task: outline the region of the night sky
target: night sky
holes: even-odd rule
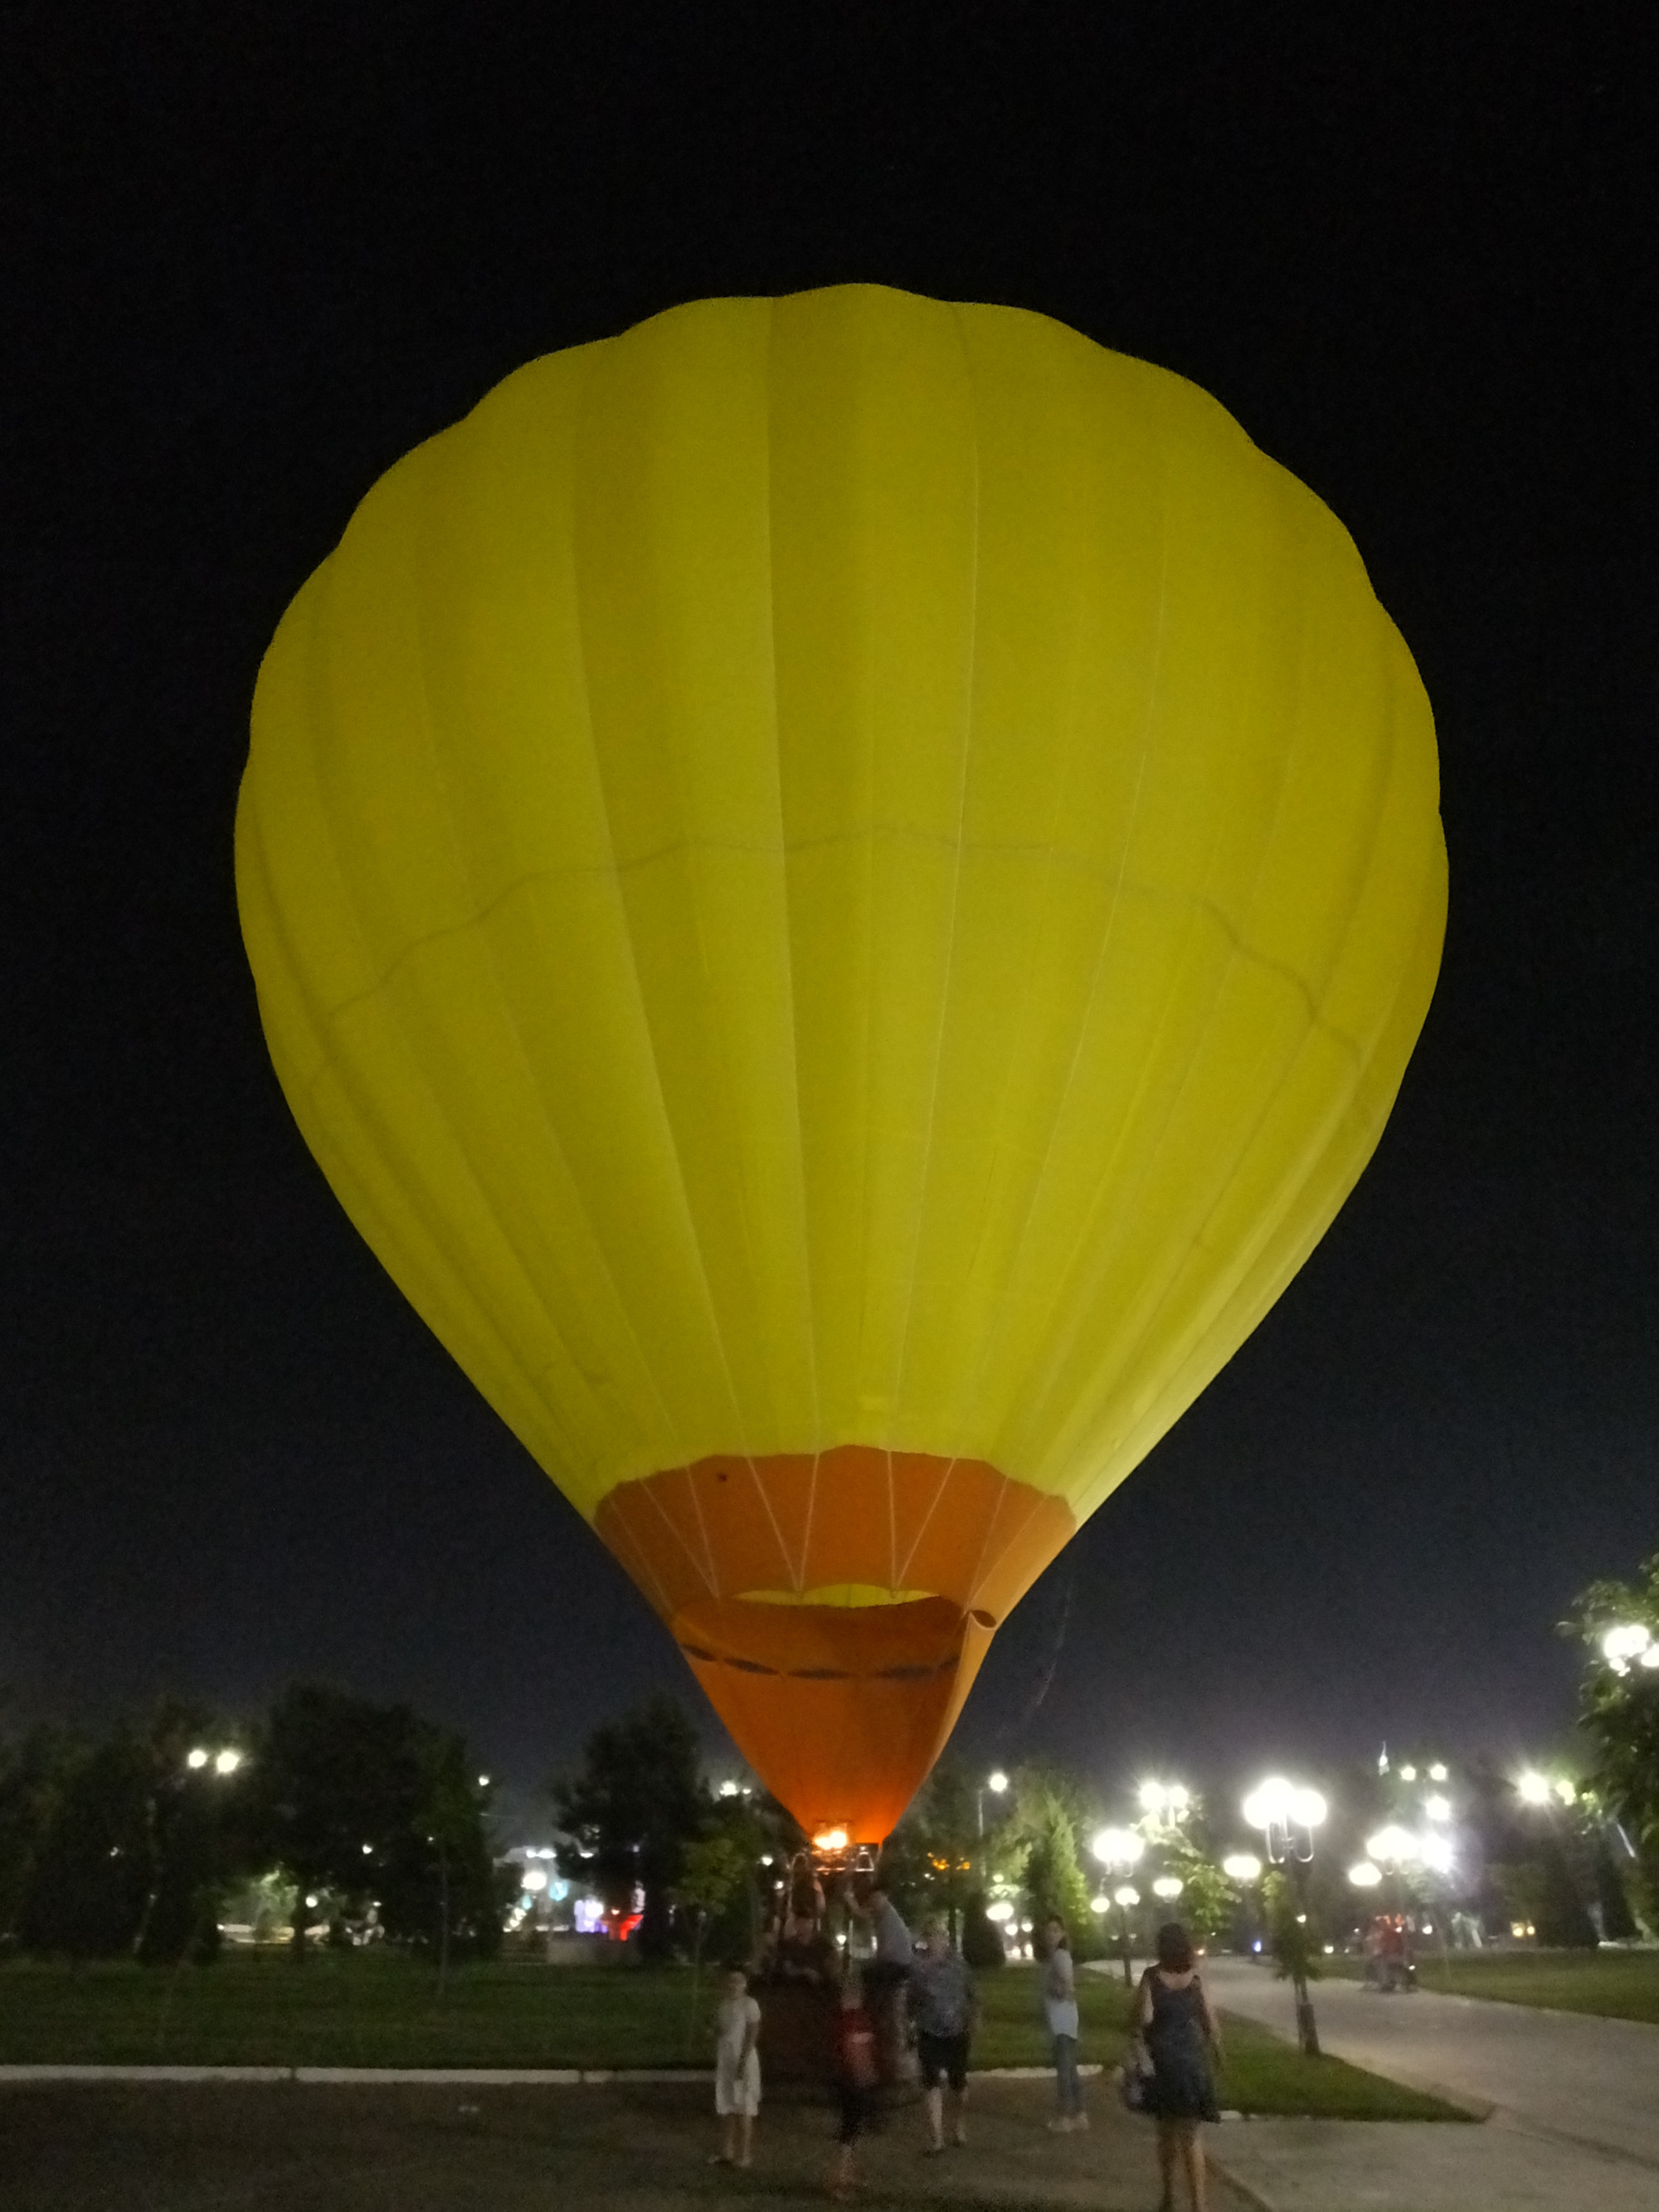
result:
[[[1578,1587],[1659,1547],[1659,1211],[1650,1156],[1659,1109],[1659,657],[1656,57],[1646,10],[1340,8],[625,6],[14,9],[3,131],[3,641],[0,643],[0,1672],[17,1715],[97,1720],[168,1687],[250,1712],[292,1677],[317,1674],[453,1720],[520,1791],[571,1757],[592,1722],[658,1686],[698,1695],[647,1606],[401,1300],[312,1165],[268,1067],[234,912],[230,834],[257,665],[282,611],[380,471],[525,361],[695,298],[865,280],[1036,309],[1199,382],[1345,520],[1419,663],[1438,720],[1452,894],[1439,992],[1380,1152],[1322,1247],[1232,1365],[1036,1586],[995,1647],[958,1735],[976,1759],[1054,1752],[1111,1784],[1151,1762],[1218,1784],[1266,1759],[1370,1758],[1379,1741],[1509,1757],[1548,1747],[1569,1723],[1575,1662],[1553,1630]]]

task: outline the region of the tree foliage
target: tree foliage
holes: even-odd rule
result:
[[[958,1937],[969,1898],[982,1886],[984,1854],[981,1826],[982,1801],[979,1785],[961,1759],[947,1753],[940,1760],[882,1853],[882,1876],[900,1910],[915,1923],[926,1914],[939,1913]]]
[[[1565,1632],[1583,1641],[1587,1651],[1580,1686],[1578,1718],[1595,1754],[1590,1785],[1599,1801],[1617,1819],[1635,1852],[1649,1911],[1659,1920],[1659,1669],[1634,1663],[1619,1671],[1606,1661],[1601,1638],[1614,1625],[1644,1626],[1659,1644],[1659,1553],[1643,1563],[1634,1581],[1598,1580],[1581,1593]]]
[[[500,1942],[501,1905],[481,1800],[473,1787],[465,1741],[400,1706],[380,1706],[326,1686],[301,1683],[284,1692],[270,1713],[252,1767],[253,1831],[258,1855],[295,1884],[294,1936],[297,1952],[325,1892],[337,1913],[376,1911],[387,1935],[428,1944],[445,1963],[453,1942],[487,1954]]]
[[[1073,1954],[1079,1960],[1100,1956],[1103,1944],[1090,1904],[1091,1890],[1083,1863],[1084,1838],[1091,1824],[1091,1808],[1074,1778],[1053,1766],[1030,1765],[1018,1770],[1012,1778],[1012,1803],[999,1838],[1004,1853],[1015,1858],[1027,1905],[1027,1916],[1037,1929],[1049,1916],[1057,1916],[1066,1924]]]
[[[693,1723],[678,1700],[660,1695],[595,1730],[587,1740],[580,1771],[555,1782],[552,1794],[557,1817],[575,1842],[562,1870],[591,1885],[612,1910],[626,1911],[636,1883],[645,1890],[642,1940],[647,1949],[658,1954],[668,1948],[673,1893],[681,1881],[687,1850],[706,1828],[713,1804],[701,1776],[701,1746]]]

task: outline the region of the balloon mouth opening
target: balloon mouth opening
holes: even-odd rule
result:
[[[773,1588],[745,1590],[738,1594],[742,1603],[799,1607],[836,1607],[857,1609],[921,1602],[933,1599],[939,1594],[927,1589],[894,1589],[867,1583],[848,1582],[802,1589]]]
[[[672,1632],[683,1653],[699,1668],[717,1667],[743,1674],[806,1680],[920,1681],[958,1669],[967,1644],[993,1633],[996,1619],[982,1608],[966,1609],[938,1594],[851,1584],[823,1586],[814,1590],[748,1592],[736,1598],[703,1600],[681,1608],[672,1619]]]

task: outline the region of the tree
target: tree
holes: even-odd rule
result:
[[[1615,1817],[1632,1843],[1648,1909],[1659,1919],[1659,1669],[1628,1659],[1613,1664],[1602,1649],[1602,1638],[1615,1626],[1645,1631],[1653,1643],[1659,1644],[1659,1552],[1643,1563],[1633,1583],[1598,1580],[1581,1593],[1563,1632],[1585,1644],[1586,1655],[1579,1695],[1579,1722],[1595,1753],[1590,1784],[1597,1798]]]
[[[1538,1942],[1547,1948],[1595,1950],[1599,1942],[1595,1924],[1571,1873],[1564,1850],[1553,1835],[1543,1838],[1536,1852],[1541,1877],[1534,1923]]]
[[[382,1707],[325,1686],[301,1684],[284,1691],[269,1716],[253,1766],[254,1830],[266,1865],[277,1866],[294,1884],[293,1941],[295,1958],[303,1958],[306,1935],[325,1892],[338,1914],[376,1906],[387,1935],[431,1947],[444,1976],[454,1940],[486,1952],[500,1942],[501,1905],[481,1802],[471,1784],[471,1765],[464,1739],[414,1715],[405,1705]]]
[[[1237,1887],[1193,1840],[1178,1837],[1166,1844],[1164,1852],[1169,1872],[1182,1881],[1182,1893],[1171,1909],[1197,1943],[1208,1946],[1233,1924],[1238,1911]]]
[[[967,1965],[975,1971],[994,1971],[1006,1965],[1006,1951],[1000,1929],[988,1917],[985,1893],[977,1889],[970,1893],[964,1911],[962,1937],[962,1953]]]
[[[1629,1942],[1637,1937],[1638,1931],[1620,1869],[1604,1836],[1598,1835],[1591,1848],[1592,1868],[1603,1938],[1609,1942]]]
[[[552,1793],[557,1818],[574,1840],[574,1853],[562,1854],[562,1870],[592,1884],[612,1911],[626,1911],[636,1883],[645,1891],[641,1941],[647,1950],[659,1956],[669,1949],[673,1891],[680,1879],[686,1850],[705,1829],[712,1802],[701,1778],[701,1747],[694,1724],[678,1700],[660,1695],[595,1730],[587,1740],[580,1772],[556,1782]]]
[[[946,1920],[953,1937],[958,1937],[969,1899],[981,1886],[978,1868],[980,1838],[978,1789],[961,1760],[948,1754],[939,1761],[882,1854],[882,1876],[902,1911],[916,1917],[925,1913],[938,1913]]]
[[[20,1739],[0,1741],[0,1943],[15,1937],[43,1860],[46,1839],[55,1817],[70,1754],[70,1742],[58,1730],[36,1726]]]
[[[189,1753],[204,1735],[223,1737],[202,1710],[167,1699],[142,1728],[123,1720],[100,1743],[40,1734],[6,1765],[10,1780],[0,1789],[0,1820],[9,1838],[0,1846],[9,1866],[15,1929],[24,1948],[79,1959],[131,1954],[148,1964],[209,1955],[216,1946],[219,1897],[238,1864],[234,1808],[240,1791],[232,1778],[189,1765]]]
[[[1261,1887],[1270,1949],[1278,1978],[1290,1980],[1294,1995],[1299,2044],[1305,2056],[1319,2057],[1320,2050],[1309,1984],[1322,1976],[1322,1961],[1316,1927],[1306,1905],[1304,1887],[1276,1868],[1266,1875]]]
[[[1013,1856],[1018,1864],[1030,1920],[1039,1930],[1046,1918],[1055,1914],[1066,1924],[1073,1955],[1079,1960],[1100,1956],[1103,1948],[1090,1903],[1090,1888],[1083,1869],[1080,1838],[1089,1824],[1089,1809],[1076,1783],[1058,1769],[1032,1765],[1018,1769],[1012,1779],[1013,1808],[1003,1823],[998,1843],[1004,1856]]]
[[[150,1779],[148,1762],[131,1735],[122,1729],[105,1743],[64,1746],[54,1775],[38,1843],[19,1901],[17,1930],[20,1942],[28,1950],[81,1960],[129,1954],[141,1926],[149,1887],[146,1808]]]

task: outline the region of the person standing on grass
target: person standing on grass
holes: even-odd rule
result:
[[[747,2169],[750,2165],[753,2128],[762,2096],[758,2040],[762,2015],[759,2003],[749,1990],[746,1971],[736,1965],[726,1969],[717,2019],[715,2108],[721,2123],[721,2146],[710,2162]]]
[[[1174,2212],[1174,2176],[1178,2161],[1183,2171],[1192,2212],[1206,2212],[1206,2170],[1199,2123],[1219,2119],[1212,2069],[1221,2052],[1218,2027],[1196,1968],[1190,1937],[1181,1923],[1169,1923],[1157,1931],[1157,1960],[1141,1977],[1135,2015],[1135,2031],[1151,2063],[1152,2075],[1146,2110],[1157,2119],[1162,2189],[1160,2212]]]
[[[921,1949],[910,1969],[909,1995],[917,2027],[929,2155],[941,2154],[945,2148],[944,2085],[948,2084],[951,2118],[951,2142],[960,2147],[967,2143],[963,2116],[969,2042],[977,2021],[977,2002],[973,1984],[962,1955],[951,1948],[945,1923],[935,1916],[923,1924]]]
[[[1056,2081],[1058,2112],[1048,2124],[1051,2132],[1064,2133],[1087,2130],[1089,2123],[1083,2107],[1080,2079],[1078,2069],[1079,2014],[1074,1966],[1065,1923],[1055,1914],[1044,1922],[1047,1952],[1042,1992],[1045,2017],[1051,2039]]]
[[[849,1973],[840,1990],[836,2037],[836,2077],[840,2107],[836,2158],[830,2186],[831,2196],[843,2201],[854,2195],[857,2182],[855,2144],[872,2123],[879,2075],[875,2023],[867,2007],[860,1980]]]

